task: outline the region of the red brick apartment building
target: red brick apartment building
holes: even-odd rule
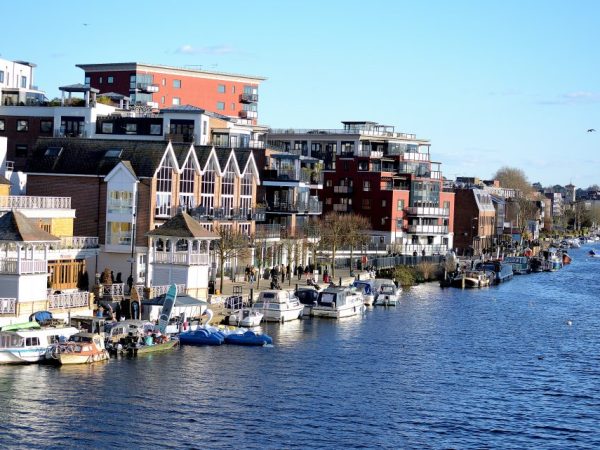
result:
[[[248,120],[249,124],[256,124],[258,120],[258,88],[264,77],[206,71],[182,67],[174,67],[131,62],[124,63],[82,64],[76,65],[85,71],[85,84],[99,90],[100,95],[113,92],[130,97],[133,104],[144,105],[157,109],[180,105],[193,105],[218,114]]]

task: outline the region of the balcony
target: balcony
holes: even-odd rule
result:
[[[315,202],[301,202],[289,203],[285,202],[269,203],[267,211],[271,213],[286,213],[309,214],[322,214],[322,202],[313,201]]]
[[[247,103],[254,103],[258,102],[258,94],[242,93],[240,96],[240,102]]]
[[[411,216],[436,217],[449,217],[451,211],[447,208],[429,207],[406,207],[406,213]]]
[[[82,308],[89,308],[90,302],[89,296],[89,292],[73,292],[75,293],[54,294],[48,296],[48,309],[51,310],[59,309]]]
[[[353,210],[352,209],[351,205],[347,204],[333,204],[333,210],[337,212],[350,212]]]
[[[448,234],[448,227],[441,225],[408,225],[408,233],[419,234]]]
[[[4,259],[0,259],[0,274],[11,274],[15,275],[26,274],[44,274],[48,273],[48,268],[47,261],[43,260],[26,260],[22,259],[20,262],[17,258],[6,258]]]
[[[139,285],[132,287],[138,292],[138,297],[142,299],[149,300],[165,294],[166,294],[171,285],[162,285],[150,286],[149,290],[145,290],[143,286]],[[187,286],[184,284],[176,284],[177,294],[183,294],[187,292]]]
[[[144,83],[136,83],[136,88],[142,92],[149,93],[155,93],[159,92],[159,86],[154,84]]]
[[[257,113],[256,111],[252,111],[242,110],[240,111],[239,112],[239,116],[242,118],[253,119],[257,118]]]
[[[0,196],[0,210],[6,211],[16,209],[71,209],[71,197],[56,197],[34,196]]]
[[[352,194],[353,192],[353,187],[351,186],[339,185],[341,186],[334,186],[334,193],[343,194]]]
[[[206,253],[190,253],[186,252],[155,252],[152,262],[156,264],[164,264],[185,265],[189,266],[194,265],[209,265],[209,255]]]
[[[255,239],[280,239],[282,230],[282,226],[278,224],[257,224],[255,230]]]
[[[430,155],[426,153],[410,152],[404,152],[406,153],[402,153],[401,161],[429,161],[430,159]]]

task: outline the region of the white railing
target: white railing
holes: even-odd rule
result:
[[[61,241],[60,244],[52,244],[50,248],[61,249],[59,250],[70,249],[99,248],[98,237],[68,236],[70,237],[60,237]]]
[[[154,259],[154,263],[165,264],[194,265],[208,265],[209,259],[209,255],[206,253],[193,253],[189,255],[187,252],[156,252]]]
[[[12,314],[12,315],[16,314],[17,300],[16,298],[0,298],[0,314]]]
[[[21,260],[19,266],[17,258],[6,258],[4,259],[0,259],[0,273],[7,274],[24,274],[47,273],[47,261],[43,260]]]
[[[429,207],[407,207],[406,210],[409,215],[428,216],[449,216],[450,212],[449,208]]]
[[[429,154],[424,153],[410,152],[404,152],[406,153],[402,153],[402,160],[407,161],[429,161]]]
[[[411,233],[424,233],[439,234],[443,234],[448,233],[448,227],[439,225],[410,225],[407,230]]]
[[[123,296],[124,294],[124,286],[123,282],[118,284],[108,284],[100,285],[100,296],[104,297],[105,296]]]
[[[110,200],[108,204],[108,213],[131,213],[133,209],[133,200],[125,200],[121,201],[117,200]]]
[[[170,287],[170,285],[159,285],[155,286],[150,286],[150,294],[152,298],[162,295],[166,293]],[[176,284],[177,292],[179,294],[184,294],[187,290],[186,284]],[[143,287],[142,292],[138,291],[140,298],[143,298]]]
[[[71,197],[56,197],[34,196],[0,196],[0,209],[67,209],[71,209]]]
[[[73,292],[75,293],[54,294],[48,296],[48,309],[64,309],[85,307],[89,307],[89,292]]]

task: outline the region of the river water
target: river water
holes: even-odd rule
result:
[[[21,366],[0,368],[0,448],[393,448],[600,448],[600,259],[585,256],[589,247],[571,251],[574,262],[559,272],[517,276],[509,283],[481,290],[441,289],[435,282],[406,290],[398,307],[370,309],[363,317],[337,321],[318,319],[268,325],[265,330],[274,337],[275,346],[262,348],[220,347],[188,347],[172,352],[78,367]]]

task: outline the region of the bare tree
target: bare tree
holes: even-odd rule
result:
[[[321,237],[324,248],[330,251],[331,259],[331,276],[335,278],[335,258],[338,250],[346,241],[346,234],[348,230],[348,215],[340,214],[336,212],[329,212],[322,218]]]
[[[234,226],[227,226],[223,224],[219,224],[214,227],[215,233],[219,236],[219,240],[214,241],[215,251],[219,258],[220,292],[223,292],[224,274],[225,263],[233,259],[247,257],[249,253],[249,237],[232,228]]]
[[[350,247],[350,270],[352,271],[354,267],[353,260],[354,249],[359,248],[363,245],[369,242],[369,235],[365,232],[371,228],[371,222],[367,217],[357,214],[350,214],[345,216],[345,221],[347,229],[344,238],[344,243]]]

